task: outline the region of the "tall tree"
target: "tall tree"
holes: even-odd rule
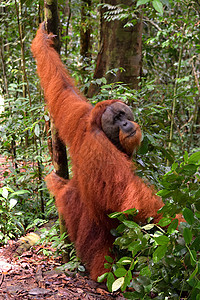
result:
[[[102,0],[101,13],[100,45],[100,50],[98,54],[96,69],[94,75],[94,79],[105,77],[109,83],[120,81],[126,83],[132,88],[137,89],[139,81],[138,77],[141,75],[142,57],[142,23],[140,18],[136,19],[136,24],[131,26],[125,26],[129,20],[125,19],[115,18],[111,16],[109,20],[105,16],[109,11],[112,5],[112,11],[120,9],[120,6],[128,8],[134,7],[134,2],[130,0]],[[91,97],[98,92],[98,87],[95,85],[91,85],[88,92],[88,96]],[[123,68],[125,71],[118,70],[116,75],[108,71],[115,68]]]

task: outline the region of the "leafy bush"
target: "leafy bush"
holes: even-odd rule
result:
[[[20,198],[20,196],[29,193],[28,191],[24,190],[20,190],[15,192],[13,189],[7,186],[3,186],[5,187],[0,188],[0,244],[6,244],[8,240],[15,237],[19,237],[20,235],[24,234],[25,230],[24,227],[24,223],[23,212],[18,210],[16,207]]]
[[[98,278],[100,282],[106,278],[109,291],[113,292],[121,289],[126,299],[149,299],[156,297],[156,299],[166,299],[166,297],[173,299],[187,298],[188,299],[200,299],[200,265],[199,260],[200,238],[199,234],[200,226],[200,196],[199,181],[200,151],[188,157],[188,153],[185,153],[183,162],[179,164],[175,162],[168,173],[164,175],[160,182],[163,188],[158,194],[162,195],[166,203],[165,207],[160,210],[164,216],[157,225],[151,224],[140,226],[133,221],[133,217],[136,212],[134,209],[121,213],[115,213],[110,215],[111,218],[116,218],[120,221],[120,225],[113,233],[117,236],[115,240],[114,244],[120,254],[118,260],[114,262],[111,257],[106,257],[108,262],[104,265],[109,271]],[[172,220],[176,213],[180,213],[180,207],[183,207],[183,215],[186,221],[179,226],[179,231],[177,230],[178,220],[176,219]],[[166,230],[163,230],[162,226],[168,226]],[[134,291],[129,291],[131,287]]]

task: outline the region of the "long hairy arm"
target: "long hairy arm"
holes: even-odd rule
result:
[[[81,120],[81,127],[84,131],[85,122],[84,117],[92,108],[92,107],[76,88],[70,76],[61,61],[59,55],[53,47],[53,42],[54,34],[47,34],[44,28],[44,23],[41,23],[35,38],[32,43],[31,49],[37,63],[37,72],[40,78],[41,84],[44,90],[45,99],[48,105],[50,113],[54,120],[56,128],[58,129],[61,139],[70,146],[73,141],[73,139]]]

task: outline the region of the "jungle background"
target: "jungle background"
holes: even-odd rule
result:
[[[45,1],[45,3],[57,5],[60,22],[57,27],[60,31],[59,48],[62,60],[67,67],[79,88],[94,104],[99,101],[113,98],[120,99],[131,106],[136,120],[141,126],[143,133],[142,146],[134,157],[137,168],[137,174],[155,186],[166,205],[163,210],[164,216],[159,225],[169,225],[167,231],[163,231],[160,227],[149,224],[142,227],[130,220],[134,211],[129,211],[130,219],[119,213],[111,216],[119,218],[121,225],[112,232],[116,237],[115,245],[119,253],[119,261],[113,261],[109,256],[107,266],[109,271],[101,277],[100,281],[106,279],[109,292],[120,290],[127,299],[200,299],[200,266],[199,259],[200,237],[200,191],[199,187],[200,145],[200,87],[199,83],[200,49],[199,39],[200,33],[200,1],[143,0],[133,1],[108,0],[62,1]],[[54,251],[48,247],[43,249],[43,255],[59,255],[67,252],[70,260],[65,268],[84,271],[84,268],[76,257],[73,246],[68,242],[64,231],[60,236],[59,222],[53,199],[46,189],[44,178],[53,168],[52,162],[53,156],[51,133],[50,117],[44,103],[43,95],[36,72],[36,65],[30,50],[30,46],[40,22],[44,20],[44,1],[13,1],[9,0],[0,2],[1,37],[0,42],[0,100],[0,156],[1,160],[0,173],[0,242],[2,246],[32,230],[37,230],[49,220],[55,220],[50,230],[43,229],[40,242],[46,246],[50,241]],[[178,233],[176,221],[171,222],[169,216],[182,212],[186,221]],[[71,173],[70,158],[64,155],[60,168],[70,179]]]

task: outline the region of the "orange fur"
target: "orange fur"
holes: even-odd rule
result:
[[[140,127],[137,123],[133,122],[130,122],[134,124],[134,127],[136,131],[135,136],[134,134],[131,138],[126,132],[126,134],[121,130],[120,129],[119,136],[120,143],[127,154],[127,155],[131,157],[133,153],[133,149],[137,150],[141,142],[142,135]]]
[[[162,217],[156,212],[164,205],[160,198],[137,176],[132,172],[132,165],[127,156],[118,150],[105,135],[101,128],[101,117],[107,106],[118,100],[109,100],[99,103],[94,107],[83,97],[75,87],[73,82],[65,68],[62,64],[59,56],[53,47],[53,37],[44,31],[41,24],[32,45],[32,51],[37,63],[37,69],[41,82],[49,109],[62,140],[68,145],[73,167],[73,178],[69,181],[60,178],[55,174],[48,175],[47,184],[49,188],[55,196],[58,209],[64,216],[70,237],[75,244],[78,254],[87,267],[90,272],[92,279],[96,280],[98,276],[105,272],[104,267],[104,256],[109,254],[109,250],[112,246],[113,238],[110,233],[110,229],[116,226],[115,220],[109,219],[107,215],[112,212],[119,211],[123,211],[134,207],[140,211],[135,218],[135,221],[145,223],[148,217],[154,217],[156,222]],[[135,141],[135,148],[139,143]]]

